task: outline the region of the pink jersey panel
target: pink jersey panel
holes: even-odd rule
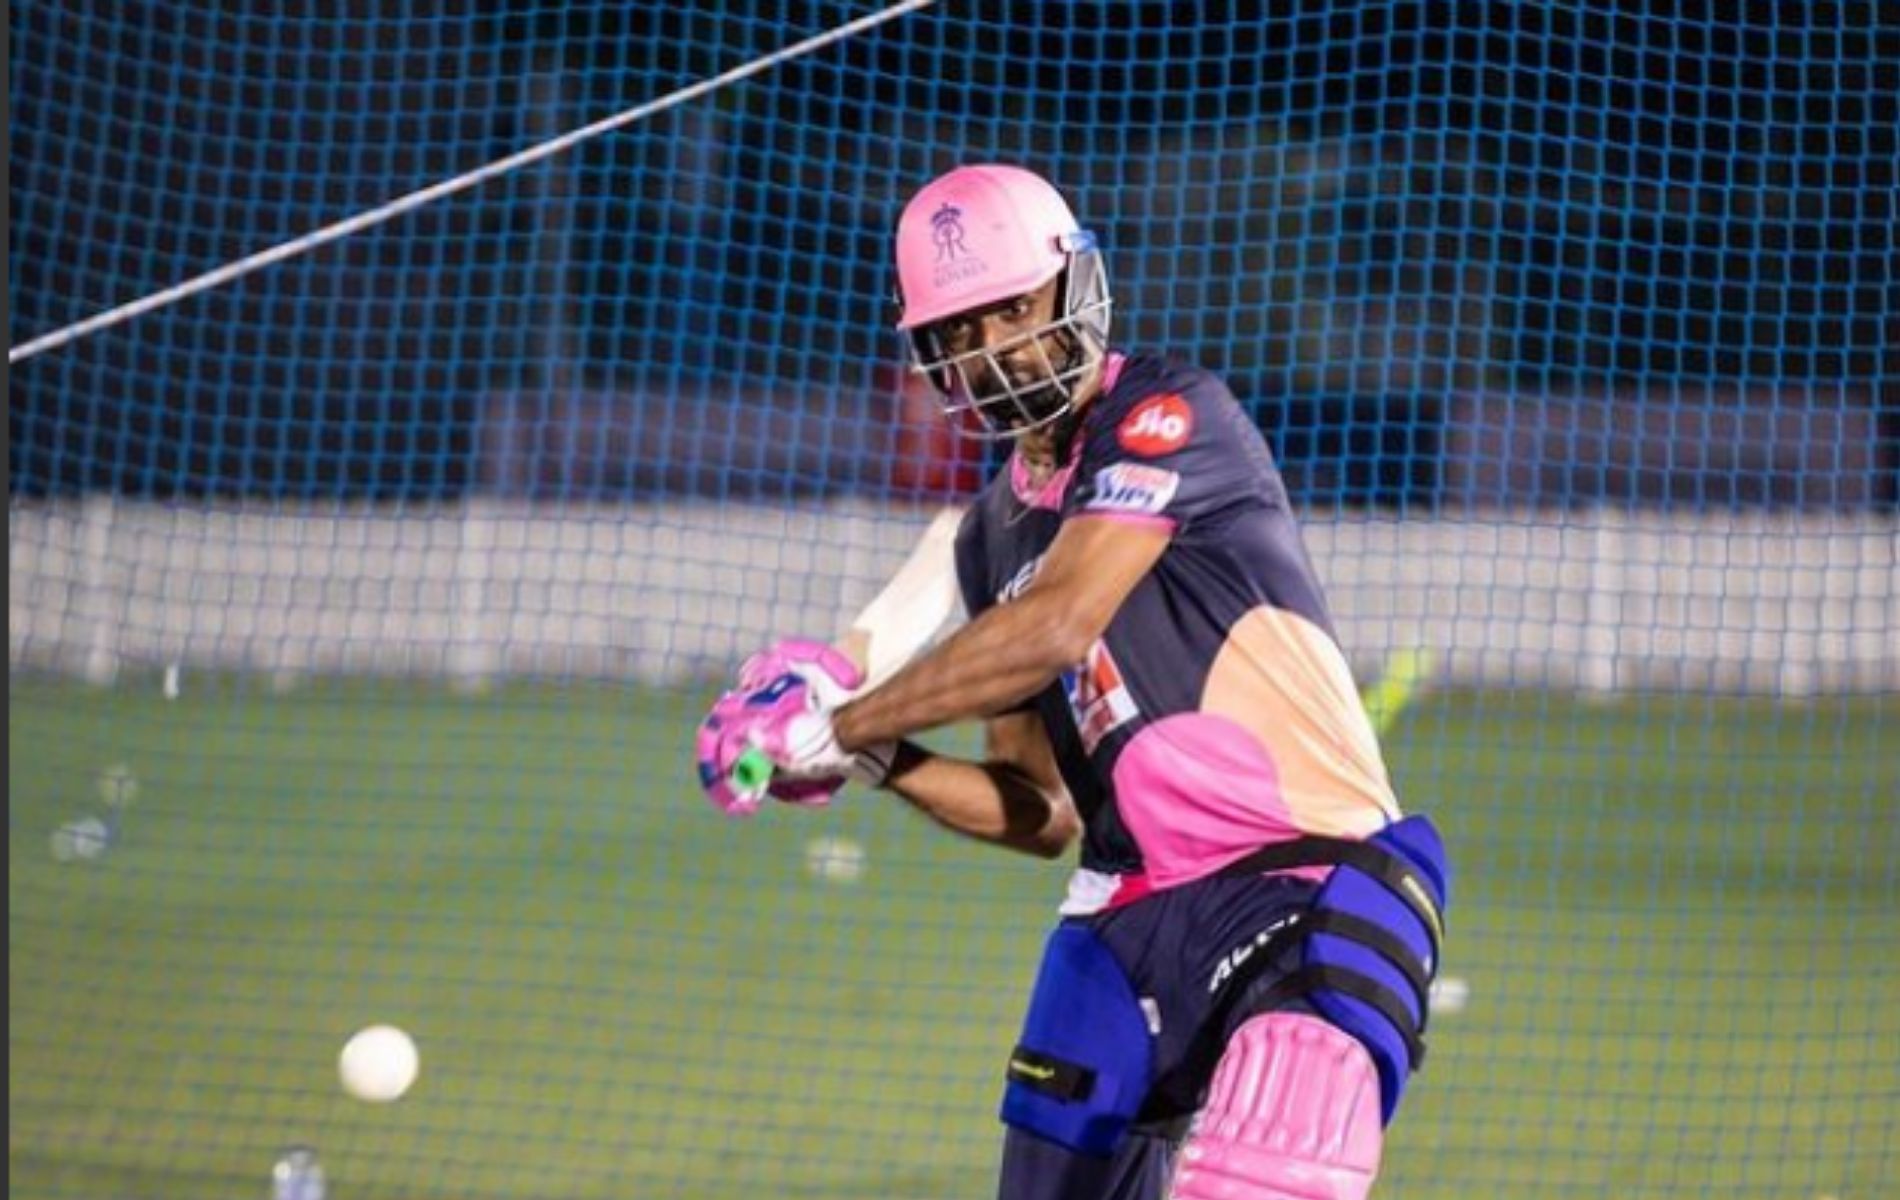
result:
[[[1123,821],[1141,849],[1149,883],[1158,890],[1210,874],[1266,843],[1288,839],[1300,833],[1280,795],[1277,769],[1257,738],[1233,721],[1201,714],[1181,714],[1157,720],[1140,731],[1123,750],[1112,773]]]

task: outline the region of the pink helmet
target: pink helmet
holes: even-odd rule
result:
[[[1081,228],[1058,190],[1037,175],[1012,165],[981,164],[959,167],[930,182],[909,201],[900,218],[895,241],[900,317],[897,328],[908,336],[914,365],[947,399],[946,409],[960,428],[973,415],[978,436],[1013,436],[1047,423],[1071,408],[1076,387],[1105,353],[1111,298],[1094,236]],[[971,393],[965,360],[985,354],[954,356],[945,352],[929,328],[946,317],[1031,293],[1061,275],[1065,280],[1054,321],[1040,333],[1071,337],[1082,350],[1078,360],[1052,368],[1050,381],[1062,404],[1054,412],[1046,394],[1030,404],[1027,393],[978,398]]]

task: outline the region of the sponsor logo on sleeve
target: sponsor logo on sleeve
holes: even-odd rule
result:
[[[1094,478],[1091,494],[1083,505],[1083,511],[1150,515],[1162,513],[1177,491],[1181,478],[1176,472],[1136,463],[1117,463],[1098,471]]]
[[[1186,445],[1193,431],[1194,421],[1192,409],[1186,400],[1178,394],[1168,393],[1143,401],[1124,418],[1117,430],[1117,436],[1122,447],[1132,453],[1146,457],[1152,457],[1174,452]]]
[[[1124,680],[1120,669],[1103,641],[1096,641],[1082,663],[1063,674],[1062,679],[1076,729],[1086,753],[1093,753],[1105,736],[1139,716],[1139,710]]]

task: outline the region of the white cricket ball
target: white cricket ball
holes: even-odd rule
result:
[[[378,1023],[361,1029],[346,1042],[339,1059],[339,1074],[345,1090],[357,1099],[373,1103],[388,1103],[400,1098],[414,1082],[419,1072],[419,1055],[415,1042],[406,1032],[394,1026]]]
[[[835,883],[854,883],[864,874],[866,859],[863,846],[849,838],[827,836],[813,839],[806,846],[806,867],[809,873],[822,880]]]
[[[57,861],[66,862],[96,859],[106,851],[110,840],[110,832],[105,823],[97,818],[88,817],[64,823],[51,836],[51,853]]]

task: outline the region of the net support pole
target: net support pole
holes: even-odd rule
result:
[[[68,325],[9,349],[9,363],[17,364],[50,350],[310,251],[561,152],[590,139],[618,129],[934,4],[937,0],[905,0],[736,67],[724,73],[608,117],[281,244],[227,264],[163,290]]]
[[[1586,695],[1596,698],[1608,698],[1616,692],[1618,685],[1618,644],[1622,618],[1623,566],[1627,551],[1618,513],[1609,505],[1600,505],[1592,512],[1596,522],[1591,539],[1590,581],[1585,619],[1583,684]]]
[[[453,595],[453,608],[447,662],[450,684],[459,692],[470,695],[484,694],[492,686],[500,664],[497,630],[491,627],[489,586],[495,559],[496,527],[499,517],[493,502],[477,493],[464,500],[459,527]]]
[[[124,602],[113,573],[112,543],[116,512],[115,498],[108,492],[89,493],[82,503],[80,513],[80,596],[75,607],[84,614],[85,630],[79,673],[86,682],[103,688],[117,681],[120,664],[119,632],[123,626]]]

